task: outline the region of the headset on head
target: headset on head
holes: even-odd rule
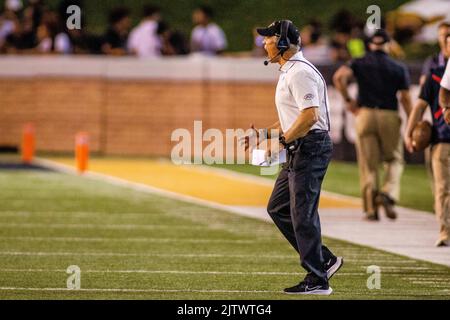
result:
[[[292,23],[290,20],[281,20],[280,36],[276,44],[277,47],[281,55],[289,49],[291,44],[288,35],[289,28]]]

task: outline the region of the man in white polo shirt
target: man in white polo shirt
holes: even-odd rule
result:
[[[272,23],[269,27],[256,29],[258,33],[264,37],[264,47],[268,54],[269,60],[265,62],[266,66],[269,62],[280,64],[280,75],[277,87],[275,100],[278,113],[279,121],[266,129],[256,131],[263,133],[265,137],[258,133],[259,140],[266,138],[274,138],[273,133],[278,134],[280,144],[288,150],[288,160],[280,173],[268,204],[268,213],[285,237],[299,254],[301,265],[307,272],[307,276],[299,284],[284,290],[289,294],[316,294],[329,295],[332,291],[327,282],[343,264],[343,259],[332,254],[328,248],[322,245],[321,230],[318,208],[321,187],[332,153],[332,143],[329,135],[330,125],[328,99],[325,81],[320,73],[303,55],[299,48],[300,37],[297,29],[288,19]]]
[[[158,24],[161,18],[160,9],[154,6],[149,5],[144,7],[143,12],[143,18],[139,25],[132,30],[129,36],[127,45],[128,51],[132,54],[142,58],[160,56],[162,55],[161,50],[162,44],[159,35],[157,34]]]
[[[212,9],[208,6],[199,6],[193,13],[193,21],[196,27],[192,30],[191,37],[191,52],[200,52],[209,55],[214,55],[222,53],[227,48],[227,40],[224,32],[217,24],[212,21],[214,14]]]

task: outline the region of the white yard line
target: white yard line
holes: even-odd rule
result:
[[[248,259],[252,260],[259,259],[296,259],[296,256],[293,252],[291,255],[261,254],[205,254],[201,253],[179,254],[153,253],[123,253],[101,252],[34,252],[12,251],[0,251],[0,256],[23,256],[36,257],[63,256],[76,257],[80,256],[99,257],[148,257],[171,258],[197,258],[195,259],[204,258],[210,259],[225,258],[230,259],[228,258]],[[359,265],[364,267],[373,264],[382,266],[387,265],[393,269],[418,263],[415,260],[391,260],[381,259],[376,256],[368,256],[364,258],[357,258],[353,259],[345,256],[345,262]]]
[[[28,287],[0,287],[0,291],[19,291],[42,292],[65,292],[73,294],[80,293],[136,293],[187,293],[232,294],[281,294],[285,295],[282,291],[264,290],[234,290],[212,289],[160,289],[156,288],[152,289],[142,289],[120,288],[82,288],[78,289],[56,288],[44,287],[46,288]],[[393,290],[383,289],[381,290],[373,290],[370,294],[374,296],[382,296],[386,295],[397,296],[404,296],[405,294],[388,294]],[[358,293],[353,290],[337,289],[335,293],[352,293],[358,296]],[[420,296],[433,296],[437,293],[427,293],[421,292]],[[450,289],[439,289],[435,291],[445,293]],[[416,294],[417,291],[412,291],[406,294]]]
[[[147,257],[188,258],[238,258],[240,259],[245,258],[254,259],[258,258],[271,259],[286,259],[295,257],[295,255],[271,255],[257,254],[253,255],[249,254],[217,254],[213,253],[207,254],[208,253],[190,254],[177,254],[155,253],[128,253],[106,252],[38,252],[8,251],[0,251],[0,256],[41,256],[45,257],[50,256],[68,256],[72,257],[81,256],[88,256],[99,257],[103,256],[110,257]]]
[[[242,275],[246,276],[251,275],[265,275],[270,276],[274,275],[279,276],[298,276],[303,274],[303,272],[273,272],[257,271],[251,272],[229,271],[200,271],[178,270],[83,270],[82,268],[81,273],[96,273],[105,274],[109,273],[126,274],[172,274],[203,275]],[[61,272],[66,273],[66,269],[14,269],[2,268],[0,272],[16,273],[56,273]],[[335,275],[341,275],[352,276],[365,276],[368,274],[364,271],[358,273],[350,273],[340,272]]]
[[[56,237],[48,236],[50,237],[24,236],[0,236],[0,240],[34,241],[67,242],[137,242],[160,243],[220,243],[242,244],[261,243],[263,241],[253,240],[248,240],[216,239],[212,239],[170,238],[119,238],[97,237]]]
[[[93,224],[89,223],[85,224],[74,224],[68,223],[66,224],[50,223],[0,223],[0,228],[13,228],[34,229],[38,228],[49,229],[94,229],[117,230],[152,230],[159,229],[182,230],[201,230],[210,229],[206,226],[193,226],[171,225],[154,225],[122,224]]]
[[[231,206],[224,205],[210,201],[197,198],[182,194],[177,193],[154,187],[145,184],[133,182],[123,179],[90,171],[83,174],[83,176],[97,180],[109,182],[109,183],[123,187],[127,187],[134,190],[158,195],[177,200],[187,202],[220,210],[241,214],[240,210],[236,210]],[[79,175],[76,169],[70,166],[58,163],[54,161],[46,160],[48,159],[37,158],[35,160],[36,164],[62,172],[74,175]]]
[[[45,291],[69,292],[73,293],[80,292],[102,292],[131,293],[227,293],[225,294],[234,293],[264,294],[273,293],[283,293],[280,291],[256,290],[213,290],[215,289],[207,290],[185,289],[137,289],[115,288],[81,288],[76,290],[64,288],[42,288],[20,287],[0,287],[0,291],[28,291],[47,292]]]

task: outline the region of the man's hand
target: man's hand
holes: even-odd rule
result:
[[[409,153],[413,153],[415,150],[413,144],[412,137],[407,135],[406,135],[404,139],[404,141],[406,148]]]
[[[446,110],[445,108],[444,115],[444,119],[448,126],[449,124],[450,126],[450,110],[448,107]]]
[[[346,102],[346,107],[348,111],[349,111],[356,116],[359,112],[359,106],[356,100],[355,99],[351,99]]]
[[[259,144],[259,134],[258,130],[254,127],[254,124],[251,124],[250,129],[252,130],[250,134],[243,137],[239,139],[239,140],[242,146],[243,143],[245,147],[245,151],[247,151],[249,148],[251,143],[251,139],[253,141],[255,141],[256,138],[256,146],[260,145]]]

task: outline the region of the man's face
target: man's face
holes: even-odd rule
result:
[[[277,41],[277,37],[275,36],[271,36],[273,37],[264,37],[264,42],[263,40],[264,48],[268,54],[268,58],[270,59],[274,59],[278,54],[278,50],[279,51],[276,45]],[[273,60],[272,63],[277,63],[279,59],[280,58]]]
[[[128,32],[128,31],[131,27],[131,18],[127,16],[122,19],[117,23],[117,27],[120,31],[120,32],[124,33]]]
[[[445,39],[447,34],[450,33],[450,28],[446,27],[440,27],[438,31],[438,42],[441,49],[442,50],[444,51],[445,49]]]
[[[208,19],[202,10],[201,10],[198,9],[193,12],[192,18],[194,25],[201,25],[206,24]]]

